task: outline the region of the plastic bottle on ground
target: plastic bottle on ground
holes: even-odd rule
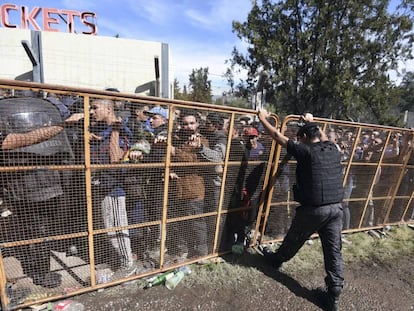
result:
[[[184,278],[185,274],[183,271],[177,271],[173,276],[165,281],[165,285],[169,290],[173,290],[178,284]]]
[[[192,272],[190,267],[186,265],[187,266],[182,266],[177,269],[177,272],[181,271],[182,272],[186,275],[192,274],[190,273]]]

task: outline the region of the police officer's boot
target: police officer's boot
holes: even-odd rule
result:
[[[268,247],[263,247],[261,250],[264,256],[267,263],[273,268],[277,270],[281,267],[282,263],[278,258],[275,252],[271,251]]]
[[[327,295],[327,310],[330,311],[339,311],[339,298],[341,291],[342,288],[338,287],[334,287],[332,288],[328,288]]]
[[[337,297],[333,296],[328,293],[327,310],[328,311],[339,311],[339,296]]]

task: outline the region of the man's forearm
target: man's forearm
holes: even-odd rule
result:
[[[2,144],[2,150],[11,150],[32,145],[42,142],[51,138],[57,135],[62,132],[64,128],[63,123],[58,125],[50,126],[37,129],[27,133],[12,133],[7,135]]]
[[[259,111],[258,114],[259,119],[271,137],[277,141],[277,143],[281,144],[282,146],[286,146],[289,139],[289,138],[280,133],[280,131],[268,122],[267,118],[266,113],[265,111]]]

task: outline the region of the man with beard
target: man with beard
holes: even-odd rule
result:
[[[200,166],[185,166],[174,168],[174,172],[170,174],[172,189],[171,193],[175,200],[169,211],[172,217],[178,217],[202,214],[204,211],[204,203],[205,189],[204,180]],[[199,132],[199,116],[195,111],[189,110],[182,110],[180,114],[180,128],[173,142],[171,162],[198,162],[202,159],[198,151],[202,145],[208,146],[208,141]],[[185,240],[189,257],[201,257],[208,254],[207,239],[207,225],[204,219],[196,218],[195,219],[183,221],[180,225],[181,233],[181,238],[185,234],[192,237]],[[170,254],[178,254],[180,232],[177,232],[178,226],[171,225],[172,234],[169,234],[169,243],[168,247]]]

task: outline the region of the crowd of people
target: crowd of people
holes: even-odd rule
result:
[[[104,229],[104,233],[96,236],[94,245],[97,264],[107,264],[114,272],[113,278],[120,279],[160,265],[161,245],[165,246],[164,263],[169,260],[176,263],[185,258],[208,262],[205,258],[212,250],[216,229],[216,214],[220,206],[229,212],[221,215],[224,226],[219,247],[236,251],[248,244],[249,232],[257,218],[257,208],[262,190],[260,186],[273,139],[288,149],[274,181],[281,193],[291,190],[288,161],[293,156],[298,160],[293,199],[301,204],[292,218],[292,224],[278,253],[264,252],[271,265],[276,268],[291,258],[313,232],[318,231],[323,242],[327,274],[326,281],[332,303],[336,304],[343,285],[342,261],[340,252],[341,230],[352,228],[349,198],[368,198],[367,226],[383,222],[384,210],[374,208],[376,194],[385,191],[381,187],[380,177],[393,175],[392,168],[373,165],[353,165],[346,175],[346,164],[351,160],[358,163],[395,162],[402,163],[410,137],[398,132],[377,131],[369,129],[358,133],[349,127],[328,128],[322,136],[316,124],[304,117],[307,122],[295,133],[288,129],[283,136],[270,122],[264,112],[258,113],[259,123],[254,116],[240,116],[230,123],[230,114],[191,108],[159,106],[104,98],[90,98],[88,133],[85,133],[83,103],[77,98],[54,95],[16,94],[12,97],[4,96],[0,102],[0,138],[2,166],[44,166],[85,163],[85,136],[89,138],[90,163],[97,166],[91,172],[93,229]],[[50,250],[78,243],[77,239],[41,240],[48,236],[69,234],[77,230],[87,231],[87,217],[84,172],[79,170],[71,174],[51,169],[9,171],[1,174],[2,206],[2,241],[43,240],[13,248],[12,253],[21,263],[24,272],[36,285],[51,288],[61,285],[61,275],[50,271]],[[323,158],[323,165],[309,161],[315,154]],[[328,153],[322,156],[312,146],[320,147]],[[85,258],[89,256],[86,245],[76,245],[86,251]],[[412,178],[412,171],[408,170],[406,178]],[[222,164],[228,159],[227,168]],[[148,227],[138,224],[151,223]],[[316,179],[321,185],[314,185]]]
[[[388,166],[383,166],[369,165],[377,163],[381,160],[384,163],[402,163],[402,155],[404,155],[409,145],[409,136],[398,132],[390,133],[390,137],[386,145],[388,131],[381,131],[369,129],[362,130],[357,141],[357,134],[355,130],[345,129],[337,128],[339,129],[328,129],[327,132],[328,139],[337,146],[341,153],[341,159],[344,164],[343,171],[345,175],[346,165],[350,160],[357,165],[352,165],[348,173],[344,182],[344,198],[343,202],[344,214],[344,222],[343,229],[346,230],[359,225],[355,223],[351,225],[350,198],[361,199],[365,202],[363,199],[368,197],[368,207],[365,217],[365,221],[364,225],[369,226],[379,225],[383,223],[388,205],[381,206],[381,201],[375,206],[373,198],[387,196],[390,190],[389,184],[380,181],[385,180],[396,182],[400,171]],[[355,219],[359,219],[363,210],[361,208],[355,211],[357,214]],[[371,183],[373,186],[371,190]]]
[[[215,232],[215,218],[195,217],[191,216],[218,211],[227,146],[230,141],[229,161],[239,161],[229,172],[223,205],[223,209],[249,207],[260,194],[256,172],[249,182],[247,165],[248,161],[261,163],[266,157],[265,146],[260,141],[263,134],[259,132],[257,124],[245,118],[237,118],[229,140],[228,115],[216,112],[206,112],[184,108],[172,110],[166,107],[141,104],[109,99],[94,98],[90,102],[88,134],[90,149],[90,163],[94,165],[105,165],[135,163],[147,164],[142,167],[101,168],[92,170],[91,177],[94,229],[105,229],[105,234],[97,235],[95,244],[96,264],[108,264],[115,272],[114,278],[123,278],[158,264],[152,251],[158,250],[158,256],[163,235],[161,225],[155,225],[144,228],[124,229],[130,225],[153,221],[161,223],[164,204],[167,204],[167,217],[171,219],[190,216],[189,220],[171,222],[167,224],[165,246],[167,259],[177,260],[176,257],[199,258],[201,263],[211,250]],[[1,127],[1,144],[3,165],[54,165],[77,164],[85,162],[83,122],[84,117],[83,102],[76,98],[53,94],[17,93],[12,96],[4,96],[2,106],[15,126],[2,122]],[[80,228],[86,229],[87,210],[82,177],[69,181],[65,187],[61,186],[64,179],[82,176],[81,171],[64,178],[64,171],[54,170],[2,174],[2,197],[7,203],[9,214],[2,221],[8,221],[7,230],[18,227],[27,229],[8,235],[5,240],[27,240],[47,237],[48,235],[70,233]],[[35,284],[52,288],[61,285],[60,274],[50,272],[50,250],[56,247],[67,247],[53,241],[17,248],[14,255],[21,260],[24,273],[32,278]],[[228,216],[224,245],[245,244],[247,226],[255,220],[255,214],[243,212]],[[165,166],[166,158],[170,159],[168,196],[164,197]],[[71,239],[67,242],[73,243],[81,251],[86,247]],[[171,137],[170,154],[167,154],[167,137]],[[172,132],[169,136],[169,118],[173,118]],[[231,184],[234,175],[237,179],[237,186]],[[28,193],[33,193],[37,198],[29,197]],[[7,111],[13,103],[13,111]],[[40,230],[29,230],[29,226]],[[76,222],[83,223],[78,228]],[[61,228],[55,232],[54,226]]]
[[[366,199],[369,197],[363,225],[367,226],[375,226],[383,223],[388,206],[384,202],[377,198],[389,195],[391,190],[389,181],[396,184],[400,170],[386,165],[381,166],[374,165],[380,161],[383,163],[392,163],[401,164],[403,160],[402,156],[406,154],[410,141],[410,135],[398,132],[393,132],[370,129],[362,129],[358,136],[358,129],[345,126],[328,127],[324,130],[328,140],[336,145],[341,154],[341,162],[343,167],[344,187],[343,201],[344,217],[343,230],[358,228]],[[281,158],[275,181],[275,201],[280,202],[287,201],[289,198],[287,194],[291,189],[294,179],[289,173],[290,167],[288,163],[292,156],[287,154]],[[286,228],[281,223],[288,224],[291,212],[289,206],[280,206],[271,211],[272,220],[268,223],[268,233],[277,237],[286,235]],[[295,123],[286,128],[285,135],[292,139],[297,140],[296,134],[292,130],[297,127]],[[412,179],[412,170],[405,170],[404,180]],[[348,162],[352,162],[349,172],[346,174]],[[388,134],[390,138],[386,144]],[[278,215],[273,215],[276,211]],[[409,194],[406,190],[405,195]],[[373,186],[370,192],[372,182]]]

